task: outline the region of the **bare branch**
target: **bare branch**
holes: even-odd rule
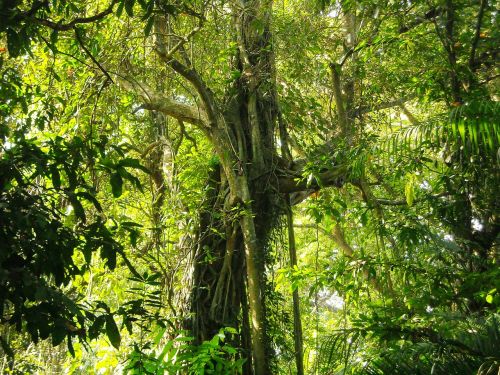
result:
[[[68,31],[72,29],[79,24],[85,24],[95,22],[105,17],[113,12],[113,8],[117,1],[118,0],[113,0],[107,8],[103,11],[93,16],[89,17],[79,17],[74,19],[68,23],[64,24],[60,22],[54,22],[46,19],[31,17],[31,12],[21,15],[21,17],[27,20],[41,25],[46,26],[54,30],[61,31]]]
[[[179,40],[169,51],[165,51],[162,49],[158,48],[157,51],[158,54],[163,61],[168,63],[173,56],[173,54],[179,50],[185,43],[189,42],[189,41],[194,34],[195,34],[201,29],[202,25],[202,21],[200,18],[200,24],[192,30],[184,37],[176,36]]]
[[[143,108],[151,110],[155,110],[182,121],[190,123],[198,126],[205,127],[208,123],[207,115],[203,109],[185,104],[164,96],[160,93],[157,92],[144,83],[135,80],[130,78],[125,78],[119,77],[118,81],[120,85],[127,90],[139,95],[144,102]]]
[[[113,83],[115,83],[114,82],[109,74],[104,68],[96,59],[85,45],[82,39],[79,31],[77,27],[75,25],[74,30],[76,39],[81,47],[94,63],[101,71],[107,78],[109,80]]]
[[[189,62],[185,65],[173,58],[174,53],[179,52],[185,55],[184,46],[190,39],[193,36],[200,30],[203,24],[203,18],[199,18],[199,25],[194,28],[184,37],[177,36],[179,40],[174,46],[167,51],[165,42],[161,33],[162,32],[157,32],[157,41],[156,52],[162,61],[192,84],[201,98],[203,102],[208,120],[207,124],[216,124],[218,121],[217,108],[213,94],[211,91],[203,81],[199,74]],[[157,19],[155,26],[160,31],[164,26],[162,19]]]
[[[179,120],[178,121],[180,128],[180,139],[182,140],[183,137],[190,141],[193,145],[196,150],[198,150],[196,139],[190,136],[188,132],[186,130],[183,121]]]
[[[193,85],[200,96],[202,100],[205,107],[206,112],[207,124],[212,125],[218,123],[217,108],[213,95],[211,91],[206,85],[201,78],[198,73],[194,68],[189,68],[175,59],[171,59],[170,61],[166,61],[175,71],[181,75],[186,79]]]
[[[487,4],[487,0],[481,0],[480,8],[478,14],[477,20],[474,37],[472,41],[471,50],[469,60],[469,67],[473,72],[477,68],[476,51],[480,38],[482,23],[485,9]]]

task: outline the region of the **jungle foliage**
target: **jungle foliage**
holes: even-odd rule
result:
[[[90,2],[75,0],[0,0],[0,373],[191,374],[495,374],[500,371],[499,164],[500,153],[499,46],[498,7],[494,1],[262,0],[115,0]]]

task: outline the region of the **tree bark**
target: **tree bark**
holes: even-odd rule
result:
[[[300,310],[300,301],[298,287],[292,291],[293,305],[294,329],[294,341],[295,355],[297,371],[297,375],[304,375],[303,350],[303,343],[302,326]],[[288,231],[288,241],[290,262],[290,266],[293,268],[297,266],[297,259],[295,237],[293,219],[293,212],[291,206],[288,205],[287,219]]]

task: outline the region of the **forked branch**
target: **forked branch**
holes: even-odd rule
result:
[[[184,44],[188,42],[202,27],[204,18],[200,16],[198,25],[194,28],[185,36],[177,36],[178,41],[173,47],[167,49],[167,44],[162,31],[166,28],[165,19],[157,19],[155,25],[156,31],[156,53],[164,63],[172,68],[176,72],[192,84],[200,97],[204,105],[208,121],[205,125],[215,124],[218,122],[217,107],[214,96],[199,74],[189,61],[184,64],[172,57],[175,53],[180,52],[188,61],[184,48]]]

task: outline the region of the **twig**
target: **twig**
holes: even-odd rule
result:
[[[85,52],[91,59],[94,63],[103,73],[107,78],[107,79],[113,83],[115,83],[109,74],[95,58],[85,45],[82,39],[76,26],[74,28],[75,36],[79,44]]]

